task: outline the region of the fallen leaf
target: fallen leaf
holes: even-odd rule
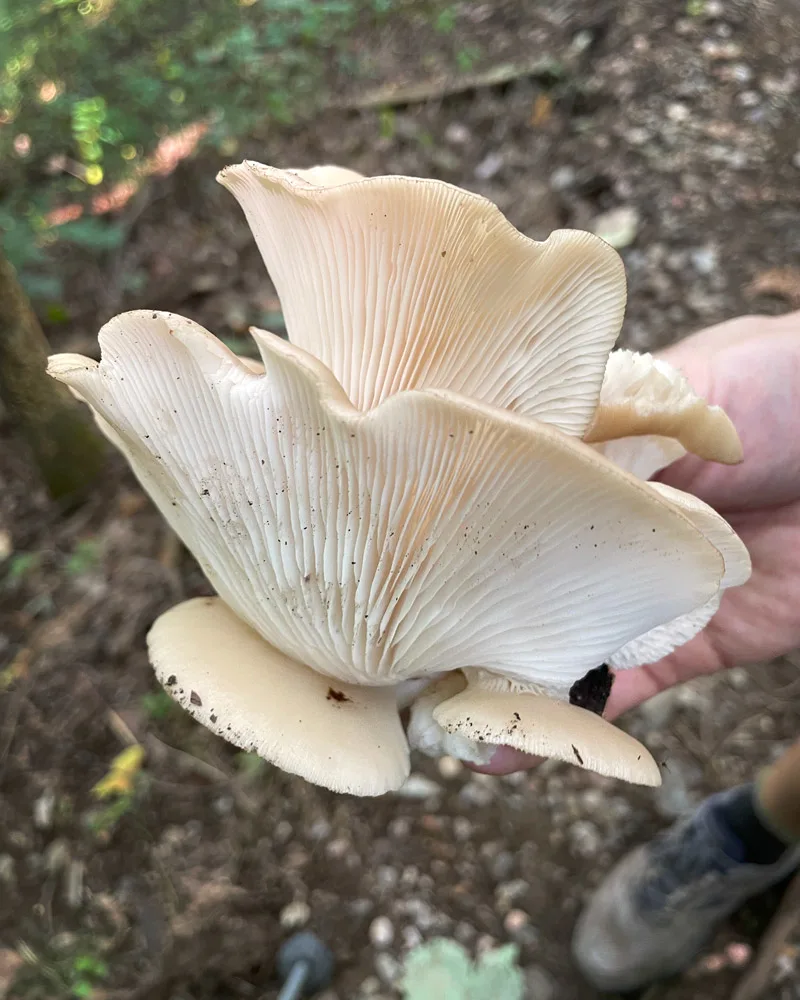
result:
[[[800,268],[788,266],[781,268],[772,268],[758,273],[744,291],[750,299],[762,295],[773,296],[784,299],[792,306],[800,306]]]
[[[540,127],[546,124],[549,120],[551,116],[553,107],[553,100],[546,94],[540,94],[534,102],[530,120],[530,124],[535,127]]]
[[[144,749],[139,743],[128,747],[115,757],[107,774],[93,787],[92,792],[97,799],[104,799],[116,795],[129,795],[133,790],[133,784],[144,760]]]
[[[17,971],[23,963],[23,959],[17,952],[10,949],[0,949],[0,1000],[10,995],[10,990],[13,986]]]

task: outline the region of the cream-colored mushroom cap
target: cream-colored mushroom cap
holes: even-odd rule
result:
[[[408,772],[408,745],[482,761],[495,740],[644,783],[657,781],[657,768],[645,749],[607,723],[567,704],[571,686],[601,662],[626,667],[661,655],[703,628],[727,586],[739,585],[750,571],[746,550],[718,514],[689,496],[643,481],[688,449],[723,462],[737,460],[738,437],[725,416],[695,395],[683,377],[654,359],[612,351],[626,303],[624,273],[618,254],[591,234],[562,230],[540,243],[522,236],[487,200],[438,181],[396,177],[367,178],[331,165],[289,172],[246,162],[219,175],[244,209],[280,297],[290,342],[253,330],[262,361],[241,360],[198,324],[170,313],[133,312],[114,318],[100,332],[101,362],[66,354],[51,358],[49,371],[85,400],[174,530],[194,555],[219,597],[185,602],[159,618],[149,637],[150,656],[163,683],[198,720],[233,742],[297,774],[337,790],[372,795],[400,786]],[[399,708],[412,698],[408,739],[400,726]]]
[[[720,407],[712,406],[695,393],[684,376],[669,364],[648,354],[641,354],[628,350],[619,350],[611,353],[608,360],[598,406],[591,424],[583,438],[588,442],[606,442],[637,436],[649,436],[677,442],[684,449],[704,459],[733,464],[742,461],[742,449],[738,434],[730,419]]]
[[[630,735],[592,712],[542,694],[489,690],[471,682],[464,691],[443,702],[433,713],[436,721],[447,733],[460,735],[479,745],[506,745],[530,754],[554,758],[609,776],[644,785],[656,786],[661,784],[661,773],[650,752]]]
[[[195,719],[234,744],[256,753],[285,770],[340,792],[377,796],[402,784],[409,772],[409,752],[391,688],[338,683],[289,658],[268,644],[217,598],[195,598],[172,608],[158,619],[147,636],[150,658],[158,677],[167,690]]]

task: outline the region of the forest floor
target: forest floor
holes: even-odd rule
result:
[[[0,431],[0,677],[0,998],[63,1000],[94,983],[97,1000],[224,1000],[276,997],[275,950],[294,927],[312,927],[335,951],[338,973],[324,1000],[395,998],[404,953],[424,938],[449,935],[478,952],[503,942],[517,942],[531,1000],[593,1000],[569,959],[569,933],[582,903],[618,856],[716,790],[746,779],[798,735],[798,661],[793,658],[713,678],[664,695],[624,721],[666,766],[664,786],[653,793],[554,763],[504,779],[472,775],[454,762],[414,761],[414,779],[402,792],[371,801],[333,795],[242,754],[193,723],[158,690],[145,653],[145,633],[157,614],[187,596],[210,592],[194,561],[174,540],[122,461],[115,457],[87,505],[66,515],[47,500],[11,427]],[[630,283],[623,342],[638,349],[656,349],[698,328],[747,312],[781,312],[800,304],[800,13],[794,1],[527,2],[464,3],[425,48],[412,31],[386,31],[357,40],[369,71],[360,81],[334,80],[337,103],[308,124],[264,132],[240,153],[284,167],[336,162],[367,174],[398,173],[437,176],[491,197],[521,231],[538,239],[563,226],[601,230],[620,243]],[[47,327],[54,348],[97,354],[95,332],[111,314],[136,305],[179,310],[241,348],[251,323],[277,329],[279,306],[238,208],[213,181],[217,162],[204,155],[155,183],[127,209],[130,234],[125,246],[99,262],[63,260],[68,281],[67,321]],[[685,975],[645,991],[646,1000],[723,1000],[750,961],[780,894],[777,890],[740,912]],[[131,738],[145,746],[147,759],[130,800],[115,816],[91,792]],[[769,1000],[800,998],[800,930],[777,955],[763,996]],[[11,968],[26,960],[11,988]]]

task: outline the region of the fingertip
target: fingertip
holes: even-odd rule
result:
[[[478,773],[500,776],[528,769],[537,765],[541,762],[542,758],[528,754],[507,746],[499,746],[488,763],[484,765],[466,763],[467,768]]]

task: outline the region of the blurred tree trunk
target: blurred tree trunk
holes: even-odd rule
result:
[[[58,383],[46,374],[49,344],[10,263],[0,252],[0,398],[27,440],[51,496],[57,499],[77,499],[92,482],[100,470],[105,454],[104,441],[90,419],[85,407],[74,398],[64,385]]]

